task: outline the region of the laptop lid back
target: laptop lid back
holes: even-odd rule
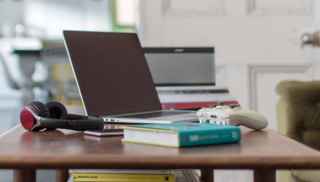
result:
[[[101,116],[127,113],[160,110],[161,106],[148,66],[145,59],[143,50],[139,42],[137,35],[133,33],[115,33],[93,32],[69,31],[63,31],[64,37],[70,61],[72,66],[83,103],[85,107],[86,114],[90,115]]]

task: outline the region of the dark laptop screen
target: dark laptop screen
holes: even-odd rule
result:
[[[137,35],[132,33],[114,33],[92,32],[68,31],[64,31],[64,37],[69,56],[76,78],[87,114],[100,116],[105,115],[147,111],[160,110],[161,106],[159,100],[148,66],[145,59],[143,50],[139,42]]]

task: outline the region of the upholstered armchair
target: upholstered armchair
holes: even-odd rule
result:
[[[281,81],[277,86],[277,93],[281,96],[277,105],[278,128],[280,129],[281,133],[291,138],[307,145],[315,149],[320,150],[320,81]],[[292,170],[285,178],[282,174],[282,179],[286,178],[286,182],[320,182],[320,171],[304,170]]]

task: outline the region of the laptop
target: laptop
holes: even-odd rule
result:
[[[157,89],[158,93],[163,94],[197,94],[228,93],[228,89],[224,87],[219,87],[215,86],[216,82],[215,77],[215,51],[214,47],[144,47],[145,56],[151,72],[152,77]]]
[[[76,31],[63,31],[65,44],[71,65],[74,74],[86,115],[101,117],[105,122],[116,123],[166,123],[192,121],[198,121],[196,113],[192,111],[176,110],[161,110],[161,106],[155,86],[152,79],[148,65],[144,56],[144,52],[135,33],[114,33],[98,32]]]

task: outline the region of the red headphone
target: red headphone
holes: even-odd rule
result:
[[[68,114],[66,109],[64,105],[58,102],[50,102],[46,104],[36,101],[34,101],[24,107],[23,108],[20,113],[20,121],[23,127],[27,130],[31,131],[35,131],[50,130],[60,128],[66,129],[81,130],[79,131],[86,130],[102,130],[104,126],[102,119],[95,117],[78,115],[74,114]]]

